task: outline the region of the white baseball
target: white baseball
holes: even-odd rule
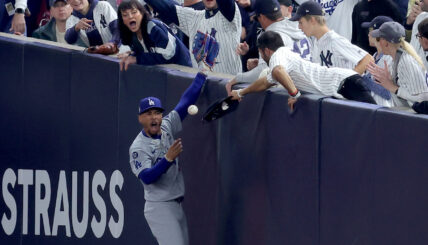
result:
[[[190,115],[194,115],[198,113],[198,107],[195,105],[190,105],[188,108],[188,112]]]

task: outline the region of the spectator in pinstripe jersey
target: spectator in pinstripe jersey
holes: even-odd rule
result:
[[[414,102],[419,102],[425,100],[428,92],[427,75],[422,61],[410,44],[404,40],[405,34],[404,26],[396,22],[386,22],[377,30],[372,31],[371,36],[376,39],[380,48],[384,54],[389,55],[393,57],[393,63],[391,68],[388,67],[382,68],[372,62],[368,68],[369,71],[380,84],[391,92],[394,106],[405,107],[412,106]]]
[[[198,31],[204,33],[210,33],[214,29],[216,33],[215,37],[221,47],[218,56],[216,60],[217,64],[214,68],[214,72],[219,72],[234,75],[242,71],[242,64],[239,56],[234,52],[240,41],[241,31],[241,17],[239,9],[234,0],[203,0],[206,9],[202,11],[198,11],[188,7],[183,7],[175,5],[173,0],[145,0],[147,4],[151,5],[156,12],[159,13],[159,17],[167,24],[174,23],[190,38],[189,48],[193,46],[193,41]],[[192,54],[191,58],[193,67],[197,67],[197,63]]]

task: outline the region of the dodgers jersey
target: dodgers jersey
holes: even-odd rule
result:
[[[176,10],[179,23],[179,27],[185,34],[189,36],[189,47],[193,47],[193,42],[197,31],[204,33],[210,33],[213,27],[217,32],[215,37],[220,46],[219,54],[216,60],[217,63],[214,67],[213,71],[223,73],[235,75],[242,71],[242,63],[239,55],[237,55],[235,51],[240,42],[241,30],[241,17],[239,9],[235,2],[235,14],[232,21],[230,23],[222,14],[220,10],[213,16],[209,18],[205,18],[207,10],[196,10],[186,7],[176,6]],[[193,67],[199,67],[192,54],[191,57]]]
[[[162,135],[161,135],[160,139],[151,138],[140,132],[133,142],[129,150],[130,160],[130,165],[133,172],[137,177],[144,169],[152,167],[165,156],[169,148],[174,142],[174,136],[183,128],[179,114],[174,110],[163,118],[161,126]],[[176,158],[174,163],[158,180],[151,184],[147,185],[141,181],[144,187],[144,196],[146,201],[169,201],[184,195],[185,190],[183,177],[178,158]]]
[[[312,52],[312,61],[319,64],[323,66],[332,67],[337,67],[350,69],[354,69],[355,67],[368,53],[362,49],[353,44],[345,38],[339,35],[335,31],[331,30],[326,33],[318,40],[314,39],[313,43]]]
[[[117,19],[117,14],[109,3],[104,1],[93,1],[90,5],[96,4],[92,11],[92,18],[90,18],[91,12],[90,14],[91,8],[85,18],[91,19],[94,21],[91,23],[92,27],[87,30],[80,30],[79,34],[81,38],[87,46],[100,45],[109,42],[112,38],[112,34],[109,28],[109,24]],[[66,24],[66,29],[74,28],[75,25],[79,22],[81,14],[73,10],[73,14],[68,18]]]
[[[290,76],[294,83],[297,89],[314,94],[320,94],[328,96],[334,96],[340,98],[344,97],[337,92],[343,80],[353,75],[358,74],[354,71],[349,69],[337,68],[338,67],[328,68],[303,59],[297,54],[286,47],[280,47],[271,57],[269,63],[269,67],[270,69],[267,78],[270,83],[278,83],[272,76],[272,70],[277,66],[281,65]]]
[[[312,0],[319,3],[322,7],[325,13],[325,17],[327,25],[330,29],[334,30],[342,36],[349,40],[353,39],[352,38],[352,16],[353,10],[355,6],[359,0]],[[309,0],[296,0],[297,3],[301,4]]]
[[[414,22],[412,30],[412,34],[410,44],[412,45],[416,52],[421,58],[423,62],[426,69],[428,68],[428,62],[426,58],[427,55],[420,44],[419,40],[416,36],[418,33],[418,26],[424,19],[428,18],[428,12],[421,12],[416,18]]]

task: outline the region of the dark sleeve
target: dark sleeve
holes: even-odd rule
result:
[[[75,30],[74,26],[68,29],[67,30],[65,35],[65,39],[69,44],[73,44],[77,41],[79,33]]]
[[[236,6],[235,4],[235,0],[217,0],[218,7],[220,11],[226,19],[230,22],[232,22],[234,18],[235,14],[235,10]]]
[[[151,184],[157,181],[162,175],[163,174],[167,172],[167,171],[172,165],[175,161],[171,162],[169,162],[164,158],[162,158],[159,162],[152,167],[151,168],[147,168],[140,172],[138,176],[138,178],[142,180],[146,185]]]
[[[186,90],[183,94],[180,100],[176,106],[174,110],[178,113],[182,121],[184,120],[188,113],[187,108],[191,105],[195,104],[200,94],[202,88],[206,80],[206,75],[202,74],[203,73],[198,73],[192,83]]]
[[[153,65],[160,64],[171,63],[170,60],[174,57],[176,50],[176,49],[172,50],[168,50],[171,52],[175,52],[169,60],[165,59],[163,55],[158,53],[146,52],[141,52],[135,53],[135,55],[137,59],[137,63],[141,65]],[[168,30],[165,29],[157,25],[153,25],[155,26],[151,29],[149,36],[152,42],[156,45],[154,48],[158,47],[159,48],[166,49],[169,41],[177,41],[175,40],[170,40],[168,34]]]
[[[145,2],[151,6],[159,15],[159,18],[164,22],[169,25],[169,24],[174,23],[179,26],[178,16],[177,15],[175,4],[176,3],[171,0],[146,0]]]
[[[109,24],[109,29],[112,35],[112,39],[109,41],[112,42],[116,44],[119,44],[120,42],[120,35],[118,27],[118,23],[117,19],[112,21]]]

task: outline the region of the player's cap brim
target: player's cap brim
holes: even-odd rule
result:
[[[140,112],[139,114],[141,114],[153,109],[160,110],[158,111],[162,112],[165,110],[162,108],[157,106],[153,106],[151,107],[145,108],[145,110]]]

